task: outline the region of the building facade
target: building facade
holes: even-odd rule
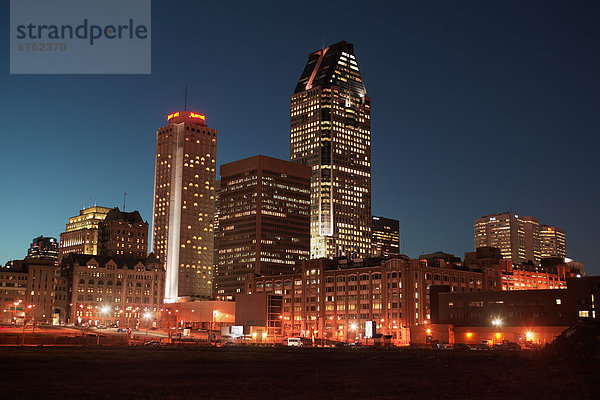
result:
[[[360,262],[323,259],[304,261],[297,273],[277,276],[261,276],[249,275],[246,282],[246,293],[270,293],[283,296],[283,310],[281,314],[284,336],[316,337],[342,341],[365,337],[367,324],[374,323],[377,332],[392,335],[400,342],[408,340],[408,327],[431,323],[430,289],[431,285],[447,285],[452,292],[469,292],[487,290],[500,290],[500,274],[492,269],[476,271],[453,267],[442,261],[432,266],[429,260],[411,260],[405,257],[389,259],[366,259]]]
[[[583,266],[579,263],[573,263],[562,258],[554,258],[546,257],[541,260],[541,265],[536,265],[532,262],[528,262],[523,264],[514,264],[509,260],[503,259],[500,249],[492,247],[480,247],[474,252],[466,252],[464,265],[469,269],[486,268],[492,268],[498,271],[502,274],[502,290],[512,291],[519,290],[566,289],[568,278],[583,274]]]
[[[399,221],[397,220],[382,217],[374,216],[372,218],[372,237],[371,241],[372,245],[372,256],[377,257],[382,257],[398,255],[400,254],[399,241]]]
[[[103,221],[99,225],[99,255],[108,256],[119,255],[129,257],[146,258],[148,247],[147,241],[148,233],[148,223],[144,221],[138,211],[128,212],[120,211],[118,207],[109,212]]]
[[[156,149],[153,206],[152,250],[160,260],[164,260],[167,269],[165,302],[175,302],[180,297],[211,297],[213,289],[214,226],[215,202],[214,194],[217,140],[217,131],[207,127],[204,115],[188,111],[180,111],[168,115],[168,124],[156,131]]]
[[[311,171],[310,167],[260,155],[227,164],[221,166],[220,213],[219,217],[220,233],[218,240],[219,256],[219,266],[217,276],[217,294],[219,298],[233,299],[234,295],[244,292],[245,278],[249,272],[264,275],[287,274],[293,272],[296,264],[309,258],[310,242],[310,189]]]
[[[69,303],[68,319],[71,323],[80,324],[101,325],[133,328],[151,326],[158,326],[165,287],[165,271],[161,262],[152,254],[145,259],[116,256],[111,257],[74,254],[70,254],[61,261],[61,274],[67,278],[69,289]]]
[[[580,320],[598,320],[600,316],[597,312],[596,300],[600,292],[600,277],[582,277],[578,278],[568,278],[566,290],[542,290],[463,293],[440,291],[433,301],[439,312],[432,321],[435,324],[440,324],[444,331],[448,323],[452,328],[454,334],[453,341],[476,345],[482,342],[494,343],[517,342],[526,346],[548,343],[570,326]],[[434,337],[439,326],[431,326],[430,333]]]
[[[219,220],[220,218],[220,214],[221,204],[220,199],[221,187],[221,183],[220,179],[215,181],[215,199],[214,234],[213,271],[215,278],[218,274],[219,260],[219,249],[218,244],[221,233]],[[213,297],[217,297],[217,289],[216,278],[213,287]]]
[[[312,167],[311,192],[311,258],[358,257],[367,257],[371,251],[371,101],[367,94],[354,53],[354,45],[343,41],[309,54],[307,63],[290,100],[290,159],[294,162]]]
[[[79,215],[70,218],[66,226],[66,231],[60,234],[59,259],[59,263],[65,254],[71,253],[96,255],[98,246],[98,228],[99,224],[106,216],[111,209],[106,207],[95,206],[87,208],[81,210]]]
[[[540,226],[537,218],[507,212],[507,213],[485,215],[475,221],[474,227],[475,235],[475,248],[487,246],[499,248],[504,259],[510,260],[514,264],[527,263],[525,262],[530,261],[539,266],[541,260],[540,243]]]
[[[566,235],[564,230],[557,227],[545,225],[541,225],[540,230],[540,247],[541,257],[555,257],[566,258]]]
[[[36,323],[51,324],[54,320],[55,312],[61,313],[54,309],[55,295],[55,281],[57,273],[56,258],[52,257],[44,258],[40,257],[36,258],[31,257],[24,260],[15,260],[10,262],[4,267],[0,268],[0,308],[1,312],[0,317],[1,323],[14,323],[18,325],[25,323]]]

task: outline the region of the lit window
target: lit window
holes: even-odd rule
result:
[[[580,310],[579,313],[579,317],[582,318],[589,318],[589,311],[585,310]]]

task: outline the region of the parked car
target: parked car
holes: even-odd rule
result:
[[[456,343],[454,346],[454,350],[457,351],[467,351],[471,350],[470,346],[464,343]]]
[[[127,332],[127,330],[123,328],[117,328],[117,332]]]
[[[505,345],[507,350],[521,350],[521,346],[518,343],[514,342],[507,342]]]
[[[161,347],[162,345],[162,343],[158,341],[154,340],[145,343],[144,346],[151,347]]]
[[[479,344],[476,347],[477,350],[491,350],[492,348],[487,342],[483,342]]]

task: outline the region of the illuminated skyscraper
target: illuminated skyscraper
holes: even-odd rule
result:
[[[169,115],[167,125],[159,129],[156,134],[156,150],[153,207],[152,251],[166,266],[165,302],[174,302],[180,297],[212,297],[213,273],[213,257],[214,241],[213,224],[215,208],[214,200],[215,166],[217,131],[207,127],[204,115],[188,111],[180,111]]]
[[[310,214],[310,185],[311,171],[309,167],[278,159],[259,155],[220,166],[221,184],[219,225],[220,223],[220,235],[218,239],[219,261],[217,280],[217,294],[219,298],[232,299],[235,294],[244,292],[245,279],[248,273],[271,275],[291,273],[301,260],[309,259],[310,234],[309,230]]]
[[[566,238],[565,231],[561,228],[545,225],[541,225],[540,230],[540,243],[541,257],[555,257],[566,258]]]
[[[536,217],[524,216],[506,212],[508,213],[492,214],[483,216],[475,221],[474,227],[475,235],[475,248],[486,246],[495,247],[499,249],[504,259],[509,259],[514,264],[521,264],[531,260],[535,265],[540,265],[540,240],[539,236],[540,228],[539,221]]]
[[[356,60],[352,44],[342,41],[310,54],[306,65],[291,99],[290,142],[290,160],[312,167],[311,190],[311,258],[330,257],[342,257],[355,258],[368,256],[371,251],[371,160],[370,99],[367,95]]]
[[[56,260],[58,257],[58,243],[55,237],[48,237],[40,236],[35,238],[34,238],[28,250],[27,258],[52,258]]]
[[[218,240],[221,234],[219,222],[220,214],[220,203],[221,183],[220,179],[215,181],[215,205],[214,228],[214,234],[213,269],[213,275],[216,277],[218,274],[218,263],[219,255]],[[213,295],[216,296],[217,294],[217,283],[215,279],[215,283],[213,286]]]
[[[98,255],[98,227],[100,222],[104,220],[111,208],[96,206],[81,210],[78,216],[71,217],[66,225],[66,231],[60,234],[59,263],[65,254],[70,253],[94,255]]]
[[[372,255],[376,257],[381,256],[387,256],[398,255],[400,254],[399,247],[399,221],[382,217],[372,216]]]

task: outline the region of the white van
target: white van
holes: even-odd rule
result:
[[[303,345],[302,340],[301,338],[288,338],[287,341],[287,345],[289,346],[300,347]]]

